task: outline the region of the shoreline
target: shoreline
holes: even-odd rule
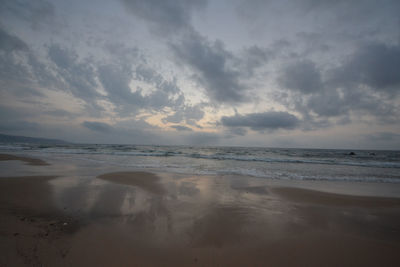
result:
[[[376,155],[377,161],[372,158],[363,159],[369,155],[352,158],[339,152],[329,156],[320,155],[321,160],[331,162],[331,164],[320,164],[310,159],[306,151],[298,151],[300,156],[288,155],[281,159],[280,153],[285,153],[285,151],[277,152],[270,151],[271,155],[257,155],[261,157],[266,157],[267,162],[252,161],[253,156],[246,160],[236,160],[235,157],[230,157],[229,151],[225,151],[222,157],[218,157],[218,151],[211,151],[208,157],[206,151],[200,150],[198,157],[195,150],[193,156],[186,157],[188,152],[182,149],[174,152],[174,146],[164,150],[158,147],[140,148],[126,148],[130,151],[124,150],[122,146],[109,151],[105,148],[94,147],[82,147],[77,150],[69,149],[52,149],[48,152],[39,150],[15,151],[9,152],[17,155],[42,158],[52,163],[68,161],[75,165],[95,165],[103,164],[114,169],[110,171],[128,171],[132,170],[161,172],[203,175],[235,175],[249,176],[264,179],[296,181],[315,181],[361,183],[377,183],[400,184],[400,162],[396,160],[397,154]],[[349,160],[358,162],[358,166],[341,165]],[[98,173],[95,175],[109,172],[105,169],[102,173]],[[243,151],[246,155],[252,151]],[[77,163],[76,159],[82,161]]]
[[[21,161],[33,166],[46,166],[50,165],[46,162],[40,159],[36,158],[22,156],[18,156],[10,154],[0,154],[0,161]]]
[[[157,266],[242,266],[246,265],[295,266],[375,266],[379,265],[398,266],[400,262],[400,198],[362,196],[330,193],[296,187],[278,186],[259,179],[243,176],[201,176],[180,174],[140,172],[112,169],[107,172],[93,169],[93,177],[65,175],[62,171],[56,175],[45,175],[50,165],[30,166],[30,160],[20,157],[26,167],[42,170],[43,175],[6,177],[0,177],[0,234],[0,249],[5,252],[0,257],[0,265],[11,266],[118,266],[136,265]]]

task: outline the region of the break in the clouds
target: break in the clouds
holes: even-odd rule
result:
[[[287,146],[309,146],[311,137],[320,136],[311,145],[317,147],[331,146],[344,147],[355,144],[360,148],[399,148],[400,88],[400,35],[399,24],[400,3],[394,0],[374,1],[263,1],[221,0],[211,1],[155,0],[147,1],[123,0],[90,2],[49,0],[31,1],[0,0],[0,128],[3,133],[35,136],[64,138],[69,141],[149,144],[197,144],[285,146],[282,140],[290,138]]]

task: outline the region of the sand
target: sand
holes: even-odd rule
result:
[[[364,207],[381,207],[400,206],[400,198],[371,197],[357,196],[338,194],[306,189],[294,188],[283,187],[273,188],[274,192],[287,199],[294,202],[301,203],[307,203],[314,204],[331,206]]]
[[[399,198],[359,196],[327,193],[314,190],[266,185],[260,180],[248,177],[195,176],[124,171],[120,172],[104,173],[96,178],[64,177],[61,172],[58,177],[50,176],[0,177],[0,266],[400,266],[400,202]],[[21,157],[25,163],[27,158]]]
[[[18,156],[6,154],[0,154],[0,161],[2,161],[17,160],[22,161],[30,165],[37,166],[44,166],[49,165],[48,163],[40,159],[27,157]]]
[[[1,253],[0,260],[0,266],[42,266],[43,262],[51,260],[52,266],[56,266],[58,261],[66,256],[68,249],[68,245],[66,240],[55,242],[64,238],[77,229],[77,220],[66,215],[55,207],[52,202],[50,188],[48,181],[55,178],[51,176],[30,176],[26,177],[0,177],[0,237],[1,235],[0,248]]]
[[[151,193],[158,194],[164,194],[166,193],[164,189],[159,182],[159,177],[154,174],[150,173],[142,172],[134,172],[136,173],[128,172],[118,172],[114,173],[109,173],[97,176],[97,178],[106,180],[125,185],[136,186]]]

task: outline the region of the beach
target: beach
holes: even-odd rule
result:
[[[236,174],[206,175],[143,170],[113,165],[82,163],[78,160],[54,159],[16,154],[1,154],[0,159],[1,168],[0,179],[0,245],[1,251],[0,266],[400,266],[400,205],[399,184],[337,182],[319,181],[281,181]]]

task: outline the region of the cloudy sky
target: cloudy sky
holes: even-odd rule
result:
[[[0,0],[0,133],[62,139],[75,142],[106,143],[220,145],[330,148],[355,148],[400,149],[400,1],[396,0],[207,0],[69,0]]]

